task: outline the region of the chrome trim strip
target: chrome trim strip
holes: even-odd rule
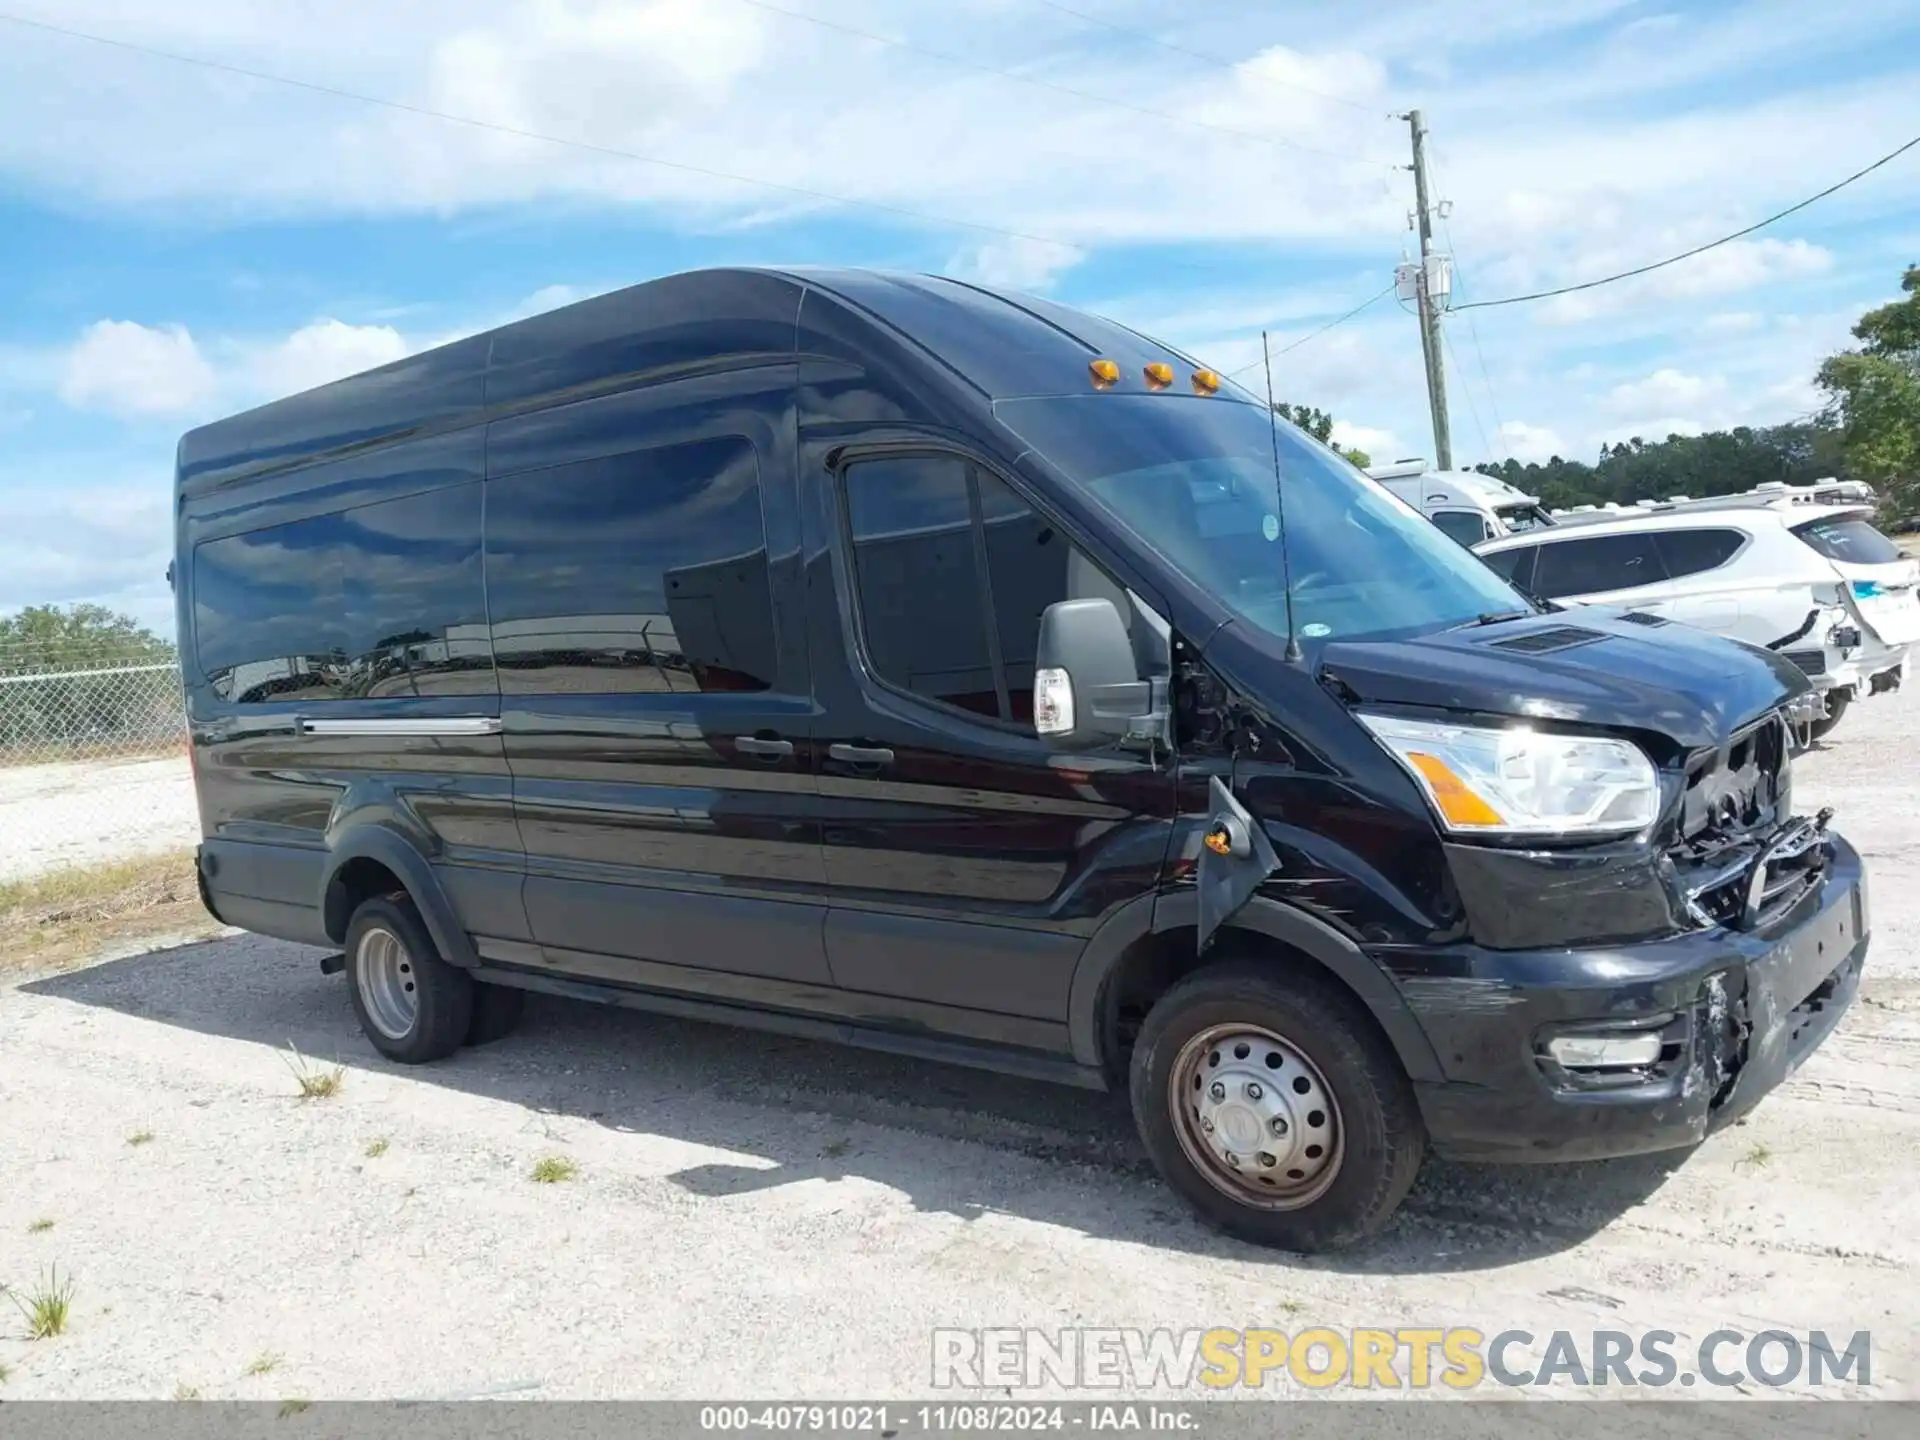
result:
[[[499,717],[364,718],[317,719],[302,717],[297,722],[299,733],[318,736],[353,736],[390,738],[482,736],[501,733],[502,723]]]

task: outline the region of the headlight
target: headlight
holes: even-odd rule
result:
[[[1659,790],[1655,767],[1637,746],[1611,738],[1544,733],[1523,727],[1497,728],[1360,714],[1359,719],[1419,783],[1449,832],[1500,835],[1631,833],[1651,824],[1658,812]]]

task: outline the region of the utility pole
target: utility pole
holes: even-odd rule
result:
[[[1405,114],[1411,129],[1416,200],[1416,221],[1420,244],[1420,262],[1416,293],[1435,448],[1437,469],[1452,470],[1452,461],[1439,308],[1431,289],[1437,268],[1433,262],[1431,214],[1426,161],[1426,132],[1420,110],[1416,109]]]

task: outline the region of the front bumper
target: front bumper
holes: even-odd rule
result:
[[[1830,835],[1831,860],[1823,882],[1772,924],[1749,933],[1719,927],[1660,941],[1581,950],[1493,951],[1471,946],[1375,955],[1396,978],[1448,1078],[1414,1086],[1435,1151],[1458,1159],[1556,1162],[1603,1158],[1689,1146],[1749,1111],[1812,1054],[1855,998],[1869,940],[1868,896],[1860,857],[1839,835]],[[1603,1076],[1565,1071],[1549,1057],[1545,1045],[1556,1033],[1620,1030],[1661,1033],[1661,1060],[1640,1069]]]

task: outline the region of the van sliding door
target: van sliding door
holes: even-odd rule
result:
[[[538,954],[495,957],[599,980],[715,993],[714,971],[738,977],[732,992],[766,1001],[761,982],[825,985],[823,869],[814,800],[810,694],[796,580],[799,531],[793,492],[792,364],[679,380],[494,422],[488,444],[486,568],[494,654],[501,674],[503,727],[520,831],[528,853],[525,897]]]

